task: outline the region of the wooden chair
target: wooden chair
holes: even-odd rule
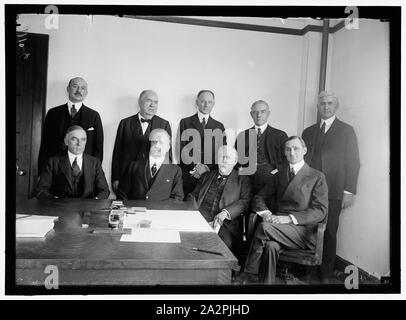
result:
[[[279,261],[290,262],[299,264],[303,265],[312,266],[320,265],[322,262],[323,246],[324,234],[326,227],[326,221],[318,223],[317,228],[316,245],[314,250],[289,249],[286,249],[280,252],[279,257]]]

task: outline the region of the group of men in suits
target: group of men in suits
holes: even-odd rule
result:
[[[139,96],[138,103],[140,112],[121,121],[117,131],[113,154],[111,181],[117,198],[130,199],[185,201],[193,208],[198,209],[202,215],[217,232],[226,245],[237,255],[242,239],[241,216],[254,210],[261,222],[257,227],[243,271],[239,277],[242,282],[259,281],[273,284],[278,253],[285,248],[313,248],[315,227],[317,223],[327,218],[323,260],[320,276],[327,277],[333,272],[336,247],[336,235],[341,209],[351,205],[355,194],[359,165],[357,141],[352,127],[337,119],[335,115],[339,105],[337,96],[331,92],[322,92],[319,96],[317,105],[321,121],[303,131],[302,137],[288,137],[286,133],[269,125],[270,107],[264,100],[258,100],[252,104],[250,114],[255,125],[240,133],[234,147],[227,144],[224,125],[210,116],[215,103],[215,94],[209,90],[202,90],[197,95],[196,101],[197,113],[180,121],[180,165],[172,164],[171,139],[172,132],[168,121],[156,115],[158,107],[158,95],[153,90],[145,90]],[[99,113],[82,104],[88,92],[86,80],[79,78],[70,79],[67,89],[69,100],[66,104],[49,110],[45,120],[38,163],[40,175],[38,190],[38,197],[94,198],[101,199],[109,197],[109,190],[101,165],[103,157],[103,129]]]

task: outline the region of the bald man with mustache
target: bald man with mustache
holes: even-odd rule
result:
[[[89,155],[96,157],[102,162],[103,158],[103,150],[104,136],[101,118],[98,112],[86,106],[83,102],[88,93],[88,84],[82,77],[75,77],[70,80],[66,89],[68,94],[68,101],[64,104],[50,109],[46,115],[42,133],[41,143],[38,161],[38,176],[40,176],[47,162],[49,157],[56,155],[66,150],[66,146],[64,142],[64,138],[67,130],[70,126],[78,125],[85,130],[87,137],[86,147],[84,152]]]

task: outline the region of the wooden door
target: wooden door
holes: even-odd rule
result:
[[[24,44],[25,55],[21,53],[21,48],[17,48],[16,61],[16,209],[24,205],[27,200],[33,197],[37,180],[38,171],[37,166],[43,120],[45,112],[47,77],[48,49],[49,36],[41,34],[27,33],[26,40]]]

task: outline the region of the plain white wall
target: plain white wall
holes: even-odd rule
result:
[[[389,262],[390,245],[389,241],[390,229],[389,198],[389,157],[390,153],[389,122],[389,23],[373,20],[359,19],[359,30],[343,28],[332,36],[332,48],[331,71],[329,79],[329,88],[337,93],[340,99],[340,109],[338,113],[338,117],[353,126],[356,132],[359,145],[361,166],[358,183],[358,193],[353,207],[341,213],[338,237],[338,255],[376,276],[387,275],[390,269]]]
[[[271,108],[270,124],[286,131],[288,135],[301,134],[302,130],[316,121],[316,102],[319,78],[321,34],[311,32],[302,37],[296,36],[175,24],[105,16],[60,16],[58,30],[44,28],[44,15],[22,15],[18,21],[28,26],[28,32],[50,34],[47,101],[47,109],[66,102],[66,86],[69,79],[75,76],[83,76],[89,83],[89,93],[85,103],[99,112],[102,118],[105,134],[103,169],[110,184],[111,159],[117,127],[120,120],[137,112],[137,97],[143,89],[155,89],[159,96],[158,115],[171,121],[173,133],[177,130],[179,120],[194,113],[195,94],[201,89],[212,89],[217,96],[213,116],[224,123],[226,128],[245,129],[253,124],[248,112],[252,102],[259,99],[269,101]],[[359,30],[341,30],[330,36],[327,88],[336,91],[341,99],[341,108],[337,116],[353,125],[358,137],[362,165],[359,179],[356,205],[342,214],[339,233],[338,254],[349,261],[376,275],[385,275],[389,270],[389,155],[388,24],[371,21],[361,21]]]
[[[47,109],[65,103],[67,98],[66,89],[67,81],[74,76],[83,76],[89,84],[89,91],[85,104],[99,111],[103,122],[105,133],[103,168],[109,181],[110,177],[112,152],[117,128],[120,120],[138,112],[137,99],[142,89],[155,89],[159,96],[158,115],[170,121],[173,133],[177,131],[179,120],[196,112],[195,101],[197,92],[202,89],[212,89],[216,95],[216,103],[212,116],[224,123],[225,127],[240,130],[250,127],[253,123],[249,113],[252,102],[259,99],[267,100],[271,108],[270,125],[286,131],[288,135],[297,134],[302,51],[301,37],[297,36],[194,26],[107,16],[60,16],[58,30],[44,28],[44,15],[21,15],[19,22],[28,26],[29,32],[45,33],[50,35],[47,101]]]

